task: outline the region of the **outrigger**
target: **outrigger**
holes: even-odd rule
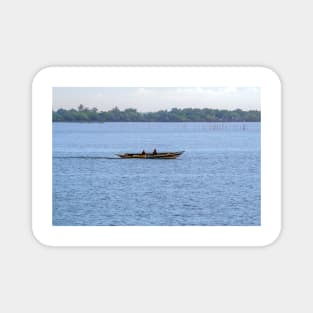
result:
[[[133,153],[115,154],[121,158],[131,158],[150,159],[175,159],[184,153],[184,151],[181,151],[177,152],[167,152],[149,153]]]

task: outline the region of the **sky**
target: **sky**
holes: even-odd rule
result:
[[[157,87],[153,88],[143,87],[142,88],[136,87],[53,87],[53,111],[62,108],[66,109],[73,108],[77,108],[80,104],[90,108],[96,107],[99,111],[107,111],[117,106],[121,110],[132,108],[136,109],[140,112],[151,112],[175,108],[202,108],[223,109],[232,110],[236,109],[249,110],[260,110],[260,89],[251,87],[242,87],[238,88],[230,87],[201,88],[195,87],[186,88],[174,87],[169,88]]]

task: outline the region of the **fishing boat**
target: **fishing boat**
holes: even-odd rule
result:
[[[167,152],[149,153],[132,153],[116,154],[121,158],[130,158],[149,159],[175,159],[185,152],[184,151],[180,151],[178,152]]]

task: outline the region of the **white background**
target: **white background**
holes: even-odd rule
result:
[[[32,223],[33,233],[38,240],[45,245],[59,246],[261,246],[268,245],[277,239],[281,229],[281,81],[275,72],[265,67],[49,67],[40,71],[33,80],[32,91]],[[56,227],[52,225],[52,161],[51,92],[54,86],[123,86],[128,87],[133,86],[165,86],[169,87],[174,85],[182,87],[199,86],[258,87],[261,91],[262,122],[261,131],[261,226],[204,227],[198,226],[166,227],[162,226],[156,227],[108,227],[90,226]]]
[[[48,2],[30,1],[3,1],[0,6],[1,56],[0,60],[1,100],[1,145],[0,180],[1,186],[0,235],[1,257],[0,283],[1,291],[0,312],[168,312],[308,312],[312,312],[312,237],[313,233],[312,178],[312,77],[312,53],[310,28],[312,24],[310,1],[287,2],[283,1],[154,1],[115,1],[110,4],[103,1],[59,1]],[[273,245],[263,248],[48,248],[37,243],[31,232],[31,81],[36,72],[47,65],[262,65],[272,67],[280,76],[283,83],[283,228],[281,236]]]

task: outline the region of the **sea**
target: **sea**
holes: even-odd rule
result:
[[[261,184],[260,166],[261,162],[260,123],[144,123],[120,122],[102,123],[60,123],[53,123],[53,208],[52,225],[57,226],[256,226],[261,225]],[[178,159],[121,159],[115,154],[122,153],[137,153],[142,151],[151,152],[155,148],[158,152],[175,151],[185,151]]]

